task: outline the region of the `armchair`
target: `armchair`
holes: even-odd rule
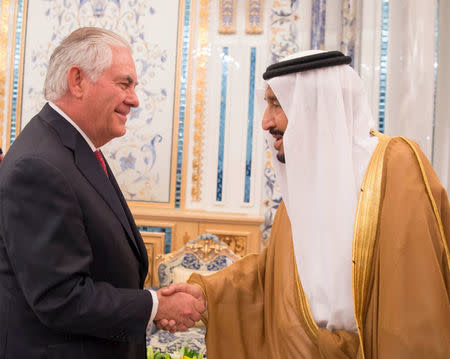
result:
[[[193,272],[199,273],[203,275],[213,274],[240,259],[241,258],[233,253],[225,243],[220,241],[214,234],[203,234],[196,239],[186,243],[185,247],[176,252],[157,257],[156,261],[156,265],[159,281],[161,287],[167,286],[173,283],[185,282]],[[205,342],[204,338],[206,330],[202,323],[198,323],[195,327],[190,329],[186,332],[172,334],[169,332],[159,330],[155,327],[148,329],[147,336],[147,346],[151,346],[155,350],[165,351],[171,353],[185,346],[204,354],[206,350]]]

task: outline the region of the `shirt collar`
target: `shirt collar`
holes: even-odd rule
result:
[[[80,133],[87,143],[94,153],[97,149],[98,149],[89,138],[85,133],[68,115],[56,105],[52,102],[48,101],[49,105],[66,120]]]

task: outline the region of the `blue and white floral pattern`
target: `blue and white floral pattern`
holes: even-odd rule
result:
[[[324,49],[325,37],[326,13],[326,0],[313,0],[312,5],[312,15],[311,38],[311,49]]]
[[[158,276],[161,288],[162,287],[170,285],[173,281],[173,269],[177,267],[185,267],[183,268],[199,271],[217,271],[223,269],[239,259],[229,248],[226,244],[220,241],[216,235],[207,233],[199,236],[194,240],[187,242],[185,247],[177,252],[166,255],[158,266]],[[198,251],[198,246],[195,250],[195,254],[193,252],[196,244],[200,243],[203,241],[207,241],[203,248],[202,246],[199,253]],[[205,252],[213,253],[211,257],[204,257]],[[209,252],[208,249],[212,246],[216,246],[213,252]]]
[[[186,253],[182,258],[183,259],[181,265],[183,267],[188,269],[199,270],[201,266],[200,261],[194,254],[190,253]]]
[[[162,287],[170,285],[173,281],[173,269],[180,266],[188,269],[202,271],[217,271],[226,267],[234,262],[234,260],[224,255],[220,255],[210,261],[203,261],[198,258],[192,253],[185,253],[180,256],[169,262],[162,262],[158,267],[158,276],[161,288]]]
[[[104,147],[103,152],[125,196],[129,200],[168,202],[170,197],[170,178],[172,154],[173,113],[177,40],[177,26],[168,26],[165,30],[155,31],[152,27],[154,23],[163,24],[168,14],[178,14],[177,7],[179,2],[169,4],[163,0],[146,1],[140,0],[81,0],[77,1],[57,0],[40,1],[39,8],[30,5],[29,10],[36,16],[43,19],[42,27],[38,33],[48,34],[48,39],[40,40],[41,44],[35,45],[33,29],[30,27],[27,32],[27,62],[25,78],[40,76],[40,81],[35,80],[24,83],[23,112],[26,121],[45,103],[41,89],[47,69],[49,56],[64,37],[77,28],[85,26],[95,26],[112,30],[120,34],[131,44],[140,85],[136,89],[140,102],[140,107],[131,112],[128,118],[126,135],[111,142]]]
[[[217,271],[223,269],[229,265],[231,261],[230,260],[230,259],[225,256],[222,255],[217,257],[211,262],[207,263],[206,267],[208,271]]]
[[[271,28],[271,49],[270,47],[272,63],[279,62],[283,57],[296,52],[300,49],[297,41],[298,33],[297,25],[300,18],[298,14],[298,8],[299,0],[279,0],[274,2],[272,9],[270,21],[271,23],[270,30]]]
[[[357,13],[357,0],[342,0],[342,24],[341,41],[340,48],[343,53],[348,56],[352,57],[352,63],[350,64],[353,68],[355,61],[355,47],[357,31],[357,25],[356,21]]]

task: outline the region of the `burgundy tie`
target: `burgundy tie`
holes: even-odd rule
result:
[[[94,152],[105,173],[108,178],[108,175],[104,158],[100,150],[97,150]]]

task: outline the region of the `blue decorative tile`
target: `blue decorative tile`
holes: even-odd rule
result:
[[[245,204],[250,202],[251,182],[251,174],[252,156],[253,134],[254,110],[255,77],[256,51],[256,47],[252,47],[250,51],[250,73],[249,86],[248,109],[248,115],[247,138],[246,158],[245,167],[245,177],[244,200]]]
[[[220,117],[219,136],[218,154],[217,177],[216,201],[222,201],[223,183],[223,167],[224,153],[225,131],[226,110],[227,90],[228,64],[228,47],[224,47],[222,51],[222,65],[221,88]]]
[[[186,107],[187,77],[190,31],[190,22],[191,0],[185,0],[185,9],[183,22],[182,41],[181,79],[180,84],[180,98],[178,132],[177,152],[175,194],[175,208],[179,208],[181,199],[182,170],[183,158],[184,134],[184,126]]]
[[[11,117],[10,140],[10,145],[14,142],[16,135],[17,111],[17,107],[19,79],[20,61],[21,44],[21,40],[23,24],[23,0],[18,0],[17,22],[15,31],[16,35],[14,47],[13,72],[13,79]]]
[[[168,227],[164,227],[144,226],[137,226],[138,230],[144,232],[161,233],[165,233],[165,237],[164,252],[166,254],[171,252],[171,244],[172,232],[172,228]]]
[[[388,50],[388,41],[389,33],[388,29],[389,7],[389,0],[382,0],[382,18],[381,41],[381,47],[380,70],[380,81],[379,104],[379,113],[378,117],[379,125],[379,131],[383,133],[385,128],[385,117],[386,95],[387,70]]]

